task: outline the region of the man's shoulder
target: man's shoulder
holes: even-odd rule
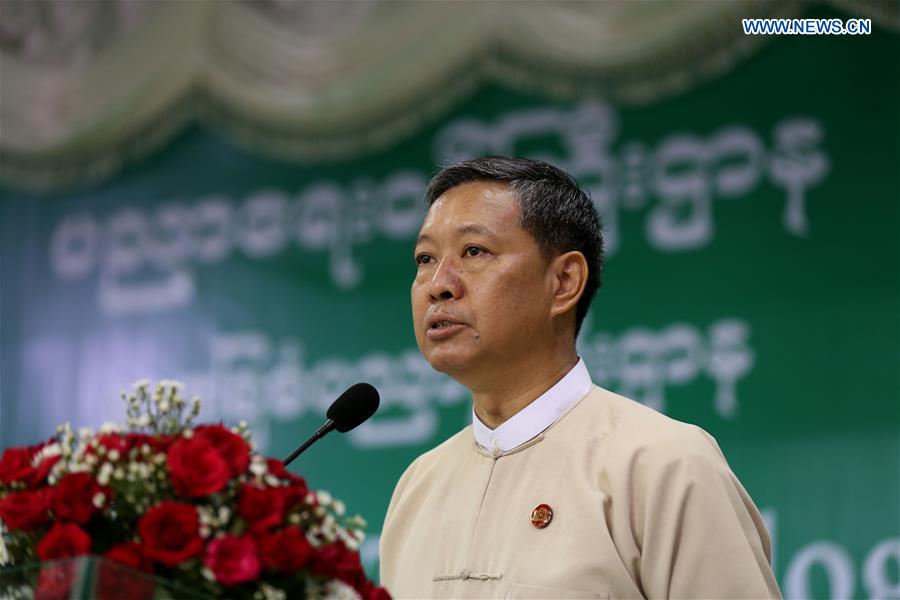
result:
[[[475,443],[471,425],[468,425],[433,448],[421,454],[410,463],[401,479],[409,479],[415,474],[416,478],[438,471],[445,471],[448,464],[457,461],[468,452],[475,452]]]
[[[602,440],[607,450],[615,454],[629,454],[638,453],[665,456],[692,456],[721,457],[721,452],[713,437],[698,426],[679,421],[636,401],[595,385],[570,413],[571,418],[565,419],[567,431],[559,433],[576,438]]]

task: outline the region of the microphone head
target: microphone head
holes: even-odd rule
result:
[[[357,383],[346,390],[327,410],[326,416],[334,422],[337,430],[342,433],[352,430],[373,415],[379,406],[379,394],[373,386],[367,383]]]

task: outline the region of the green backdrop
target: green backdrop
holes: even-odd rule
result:
[[[486,85],[443,117],[389,150],[338,163],[305,166],[266,158],[199,127],[189,129],[162,152],[97,187],[44,196],[3,189],[0,288],[2,446],[26,444],[50,435],[59,421],[89,426],[124,417],[117,393],[139,378],[176,378],[204,397],[206,420],[249,421],[266,453],[282,457],[318,426],[329,403],[355,381],[371,381],[382,393],[382,408],[370,423],[347,435],[333,434],[302,456],[292,468],[343,499],[371,523],[364,557],[371,572],[377,567],[377,537],[393,485],[410,460],[467,424],[471,408],[464,388],[431,370],[416,350],[410,322],[409,287],[415,272],[412,243],[422,218],[421,191],[436,165],[474,155],[500,153],[545,158],[575,174],[590,190],[604,220],[609,252],[607,274],[578,344],[596,382],[712,432],[766,518],[774,541],[776,574],[787,597],[900,597],[900,247],[900,38],[876,29],[871,36],[778,38],[727,76],[653,106],[620,108],[589,97],[563,102]]]

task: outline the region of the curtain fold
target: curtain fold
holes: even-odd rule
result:
[[[818,3],[751,0],[740,2],[422,2],[400,1],[292,2],[281,0],[142,2],[69,3],[62,0],[38,0],[28,3],[2,3],[0,13],[0,182],[16,187],[50,189],[97,181],[160,146],[188,122],[201,121],[260,151],[292,160],[316,162],[350,157],[390,145],[435,118],[487,80],[560,98],[598,95],[624,105],[652,103],[729,71],[769,38],[742,34],[740,18],[801,16]],[[834,0],[830,3],[851,15],[872,18],[878,25],[900,32],[899,5],[873,1]]]

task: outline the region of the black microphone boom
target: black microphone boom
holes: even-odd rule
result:
[[[367,383],[357,383],[346,390],[328,409],[326,413],[327,419],[324,425],[317,430],[311,437],[298,447],[287,457],[283,461],[283,465],[287,466],[312,444],[335,429],[342,433],[352,430],[373,415],[379,406],[379,394],[373,386]]]

